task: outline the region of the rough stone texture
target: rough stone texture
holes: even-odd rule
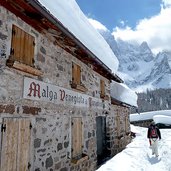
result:
[[[15,110],[15,106],[13,105],[0,105],[0,113],[5,113],[14,114]]]
[[[149,120],[145,120],[135,121],[131,122],[131,124],[142,127],[149,127],[150,123],[154,120],[150,119]]]
[[[61,171],[67,171],[69,170],[65,167],[61,169],[59,170]]]
[[[38,115],[39,112],[41,112],[41,108],[33,107],[23,106],[23,113],[26,114]]]
[[[41,139],[38,139],[38,138],[34,140],[34,148],[39,148],[41,144]]]
[[[46,62],[45,61],[45,56],[39,53],[38,52],[37,59],[37,60],[41,62],[42,63]]]
[[[55,165],[55,170],[59,170],[61,167],[61,162],[60,162],[56,164]]]
[[[64,143],[64,148],[67,148],[69,145],[69,141],[65,142]]]
[[[0,39],[3,40],[7,39],[7,36],[1,33],[0,34]]]
[[[50,157],[46,159],[46,169],[53,166],[53,160],[51,156]]]
[[[41,171],[40,168],[36,168],[35,171]]]
[[[111,105],[111,117],[113,113],[113,117],[109,118],[111,120],[107,123],[109,123],[108,132],[108,148],[112,150],[110,150],[111,157],[124,149],[129,142],[130,144],[131,139],[130,134],[130,127],[129,118],[130,110],[128,107],[113,105]],[[110,134],[110,132],[114,132],[114,135]]]
[[[57,145],[57,149],[58,151],[62,150],[63,146],[62,148],[62,143],[60,143]]]

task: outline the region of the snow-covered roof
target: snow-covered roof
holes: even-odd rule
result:
[[[47,0],[38,0],[41,4],[43,6],[58,20],[62,23],[65,28],[66,28],[78,39],[98,58],[107,66],[111,69],[113,73],[116,73],[119,64],[118,60],[111,49],[107,43],[97,30],[90,24],[87,18],[83,13],[75,1],[76,0],[55,0],[51,1]]]
[[[159,115],[166,116],[170,116],[171,118],[171,110],[162,110],[160,111],[154,111],[146,112],[138,114],[137,113],[135,114],[130,114],[130,120],[131,122],[136,121],[148,120],[156,118],[157,117],[153,117]],[[158,121],[158,120],[159,119],[155,120]]]
[[[135,106],[135,107],[139,106],[137,104],[137,98],[138,98],[136,93],[125,85],[126,84],[120,83],[118,83],[113,81],[111,84],[110,93],[111,91],[111,97],[119,101],[129,105],[131,106]]]
[[[171,116],[160,115],[157,115],[153,116],[153,119],[156,124],[159,123],[171,125]]]

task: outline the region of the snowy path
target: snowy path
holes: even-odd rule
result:
[[[162,138],[159,142],[159,156],[158,158],[154,156],[151,155],[151,150],[149,147],[148,139],[146,138],[147,132],[147,128],[135,127],[138,133],[137,132],[137,137],[129,144],[128,144],[127,148],[100,167],[97,171],[171,171],[171,129],[163,129],[159,130],[161,131]]]

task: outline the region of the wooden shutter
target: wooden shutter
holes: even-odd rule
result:
[[[26,119],[21,119],[19,120],[18,131],[19,129],[18,136],[18,155],[17,160],[18,158],[17,162],[18,170],[16,171],[26,171],[28,167],[29,156],[30,148],[31,133],[30,130],[30,120]]]
[[[128,118],[126,114],[125,116],[125,129],[126,133],[128,129]]]
[[[104,97],[105,95],[105,82],[102,80],[100,80],[100,85],[101,97]]]
[[[117,132],[118,136],[120,136],[121,130],[120,120],[120,116],[118,116],[116,117],[117,121]]]
[[[1,160],[1,167],[0,169],[3,171],[26,171],[28,166],[29,157],[30,137],[30,120],[25,118],[20,119],[16,118],[4,118],[3,121],[3,125],[4,125],[6,129],[2,132],[2,141]]]
[[[80,85],[81,83],[81,68],[78,64],[77,66],[77,84]]]
[[[16,164],[17,158],[17,153],[18,129],[18,123],[17,119],[4,119],[3,125],[6,126],[6,130],[4,130],[2,137],[2,145],[1,162],[1,170],[4,171],[10,171],[17,170],[17,162]]]
[[[11,53],[12,59],[13,59],[24,64],[28,65],[33,66],[34,62],[34,52],[35,38],[18,27],[14,25],[13,24],[12,31],[12,38],[11,49]]]
[[[81,67],[78,65],[74,63],[73,62],[72,71],[72,79],[73,83],[77,84],[75,85],[80,85],[81,83]]]
[[[78,117],[76,118],[72,118],[72,158],[80,158],[82,155],[82,118]]]

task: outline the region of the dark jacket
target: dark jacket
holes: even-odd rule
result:
[[[152,127],[155,127],[157,131],[158,138],[161,139],[161,134],[159,128],[155,125],[150,125],[148,129],[147,136],[147,138],[151,138],[150,135],[150,134]]]

